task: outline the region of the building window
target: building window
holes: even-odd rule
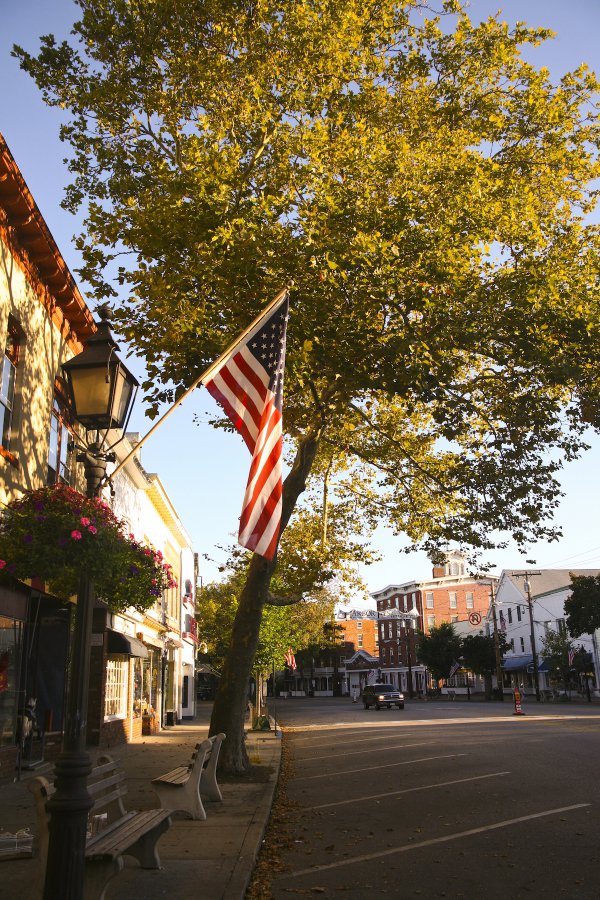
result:
[[[403,601],[403,605],[404,611],[407,611],[408,607],[407,595],[404,595]]]
[[[457,607],[457,593],[455,592],[449,592],[449,605],[451,609],[456,609]]]
[[[433,592],[426,592],[426,607],[429,608],[434,608],[434,597]]]
[[[525,642],[523,637],[520,637],[521,652],[524,652],[525,650]]]
[[[361,648],[362,648],[363,644],[363,637],[362,633],[360,633],[357,635],[358,643],[358,647]]]
[[[358,630],[362,630],[363,624],[362,625],[362,621],[359,620],[356,622],[356,626]]]
[[[511,624],[512,624],[512,612],[511,608],[509,608],[507,609],[507,613],[508,623]]]
[[[474,606],[474,597],[473,592],[466,592],[466,608],[471,610]]]
[[[517,619],[520,623],[521,619],[521,607],[519,606],[518,605],[516,609],[517,615]]]
[[[123,656],[118,657],[111,657],[107,658],[106,679],[105,706],[105,717],[120,716],[125,716],[127,711],[127,680],[128,658]]]
[[[13,326],[9,326],[0,376],[0,414],[2,418],[2,446],[9,451],[10,445],[13,416],[17,365],[19,360],[19,343],[17,331]]]
[[[428,616],[427,617],[427,623],[429,627],[431,627],[435,626],[435,615],[430,615]]]
[[[514,652],[514,639],[511,639],[509,643],[510,650],[513,652]]]
[[[566,627],[566,623],[564,618],[561,618],[556,620],[558,629],[558,633],[563,636],[565,636],[567,631]]]
[[[50,428],[47,480],[49,484],[60,483],[70,484],[72,477],[72,462],[73,454],[70,440],[71,432],[67,424],[68,418],[66,408],[56,396],[53,405]]]
[[[459,619],[458,615],[454,615],[452,616],[451,617],[451,623],[454,623],[459,621]]]
[[[388,638],[391,638],[392,636],[392,623],[390,622],[388,622]]]

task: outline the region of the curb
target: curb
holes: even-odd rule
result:
[[[275,792],[279,778],[281,766],[281,732],[279,728],[272,738],[274,743],[272,763],[275,770],[258,804],[245,836],[233,871],[222,896],[222,900],[243,900],[249,885],[262,844],[269,820]]]

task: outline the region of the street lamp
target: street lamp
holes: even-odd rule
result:
[[[402,618],[403,625],[407,630],[406,638],[407,648],[408,678],[408,690],[410,699],[414,699],[414,693],[412,675],[411,633],[415,628],[420,617],[418,611],[414,605],[413,608],[405,613]]]
[[[87,788],[87,780],[92,768],[86,747],[87,705],[94,588],[86,573],[82,571],[77,600],[62,749],[55,765],[55,792],[46,805],[50,815],[48,852],[43,900],[82,900],[84,887],[85,847],[88,815],[93,803]],[[89,499],[97,496],[105,476],[107,462],[113,460],[112,448],[104,449],[109,430],[125,428],[128,421],[137,381],[115,354],[118,347],[111,334],[108,322],[108,308],[99,309],[101,320],[83,352],[63,365],[73,415],[88,432],[95,432],[95,436],[84,445],[76,460],[83,462]]]

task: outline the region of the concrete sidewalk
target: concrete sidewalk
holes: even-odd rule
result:
[[[194,822],[181,813],[174,813],[172,826],[161,838],[158,845],[162,866],[161,870],[142,870],[135,860],[125,857],[125,869],[109,883],[105,896],[107,900],[130,900],[135,896],[148,900],[169,897],[175,900],[241,900],[244,896],[263,837],[270,811],[280,766],[281,741],[278,733],[246,731],[247,752],[254,766],[249,778],[218,778],[224,803],[206,803],[207,820]],[[150,780],[189,760],[195,744],[207,736],[212,703],[202,703],[193,722],[166,728],[160,735],[142,737],[135,742],[100,751],[112,755],[126,772],[128,792],[125,802],[126,808],[142,810],[158,806],[158,799],[151,787]],[[48,774],[42,768],[32,774],[25,773],[20,782],[0,787],[0,830],[13,833],[27,826],[35,835],[36,829],[33,799],[27,788],[27,779],[36,774]],[[2,893],[13,900],[33,900],[41,896],[42,879],[38,860],[35,853],[33,858],[13,860],[0,858],[0,881]]]

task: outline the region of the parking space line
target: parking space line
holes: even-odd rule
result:
[[[388,750],[412,748],[424,746],[431,746],[433,742],[431,741],[423,741],[418,743],[408,744],[394,745],[383,747],[377,746],[376,749],[378,753]],[[314,755],[303,757],[295,756],[295,761],[300,762],[325,759],[331,759],[331,754],[327,754],[322,756],[314,756]],[[336,759],[347,756],[352,755],[364,754],[369,751],[365,749],[345,752],[340,753],[336,751]]]
[[[395,723],[391,723],[382,727],[374,727],[369,732],[369,737],[363,738],[353,741],[353,743],[371,741],[374,734],[381,732],[379,737],[384,738],[389,736],[389,730]],[[321,741],[318,743],[333,743],[338,744],[340,738],[339,734],[332,733],[331,737],[327,740]],[[363,735],[365,732],[365,726],[359,730],[344,732],[344,738],[359,734]],[[297,738],[293,741],[295,745],[304,742],[313,742],[313,736],[305,738]],[[306,729],[295,731],[284,725],[283,727],[286,734],[301,734]],[[405,737],[408,733],[404,730],[405,726],[402,726],[402,733]]]
[[[443,755],[421,758],[381,765],[366,767],[354,770],[347,770],[324,773],[315,775],[301,776],[294,777],[294,782],[302,780],[308,780],[320,778],[330,778],[334,776],[347,775],[386,768],[410,765],[422,762],[466,756],[466,753],[455,753]]]
[[[362,863],[392,855],[452,841],[494,830],[549,816],[556,815],[588,807],[593,804],[587,802],[569,806],[547,810],[529,815],[503,821],[457,833],[397,847],[381,851],[354,857],[327,864],[299,870],[289,873],[286,878],[293,878],[317,873],[358,863]]]
[[[317,810],[332,807],[396,796],[421,791],[461,784],[491,778],[506,776],[512,773],[508,771],[502,771],[487,774],[426,785],[413,787],[394,791],[388,791],[384,793],[359,797],[354,799],[348,799],[321,804],[309,807],[303,807],[304,810],[308,809]]]

